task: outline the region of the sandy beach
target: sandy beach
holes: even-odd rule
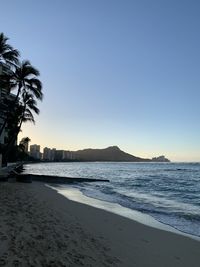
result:
[[[200,242],[187,237],[149,227],[120,216],[111,213],[69,200],[59,194],[54,190],[45,186],[42,182],[33,182],[32,184],[14,183],[6,183],[0,183],[0,266],[93,266],[119,266],[124,267],[129,266],[146,267],[144,266],[161,267],[199,267],[200,259]]]

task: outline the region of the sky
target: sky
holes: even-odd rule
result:
[[[9,43],[21,51],[21,59],[29,59],[33,65],[39,69],[41,74],[40,78],[43,84],[44,100],[39,104],[40,114],[36,119],[36,125],[24,124],[20,138],[28,135],[31,139],[31,144],[40,144],[42,148],[46,146],[52,148],[71,150],[87,148],[103,148],[113,145],[117,145],[123,150],[134,155],[149,158],[156,156],[163,155],[173,161],[200,161],[200,52],[200,2],[193,0],[59,0],[30,0],[6,1],[0,0],[1,7],[0,26],[0,31],[10,38]]]

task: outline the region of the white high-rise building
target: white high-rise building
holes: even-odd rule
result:
[[[33,144],[35,145],[30,145],[30,156],[36,159],[41,159],[40,146],[41,145]]]
[[[54,160],[52,158],[52,149],[51,149],[47,147],[46,146],[43,150],[43,160],[50,161]]]

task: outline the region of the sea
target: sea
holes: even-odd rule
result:
[[[109,179],[111,182],[78,183],[71,185],[61,184],[56,186],[52,185],[57,191],[70,199],[104,209],[130,218],[160,228],[159,225],[164,225],[179,232],[191,235],[200,238],[200,163],[129,163],[107,162],[67,162],[65,163],[37,163],[25,165],[25,173],[64,176],[69,177]]]

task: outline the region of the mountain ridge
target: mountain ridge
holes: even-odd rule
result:
[[[117,146],[109,146],[109,147],[101,149],[95,149],[89,148],[81,150],[74,151],[75,154],[77,159],[83,161],[105,161],[124,162],[171,162],[164,156],[155,157],[151,159],[138,157],[130,154],[123,151]]]

